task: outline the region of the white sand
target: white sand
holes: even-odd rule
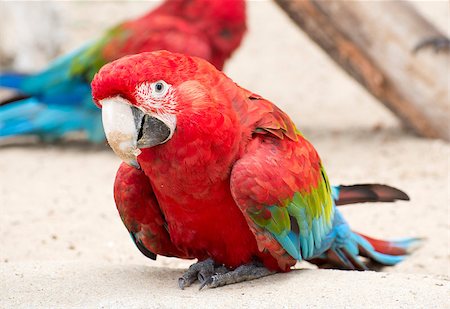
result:
[[[0,306],[6,308],[44,307],[63,308],[67,307],[90,308],[159,308],[163,307],[180,308],[274,308],[321,308],[342,307],[353,308],[358,307],[371,308],[385,306],[389,308],[445,308],[448,304],[449,281],[423,275],[392,274],[370,272],[364,273],[329,270],[297,270],[287,274],[280,274],[246,283],[238,284],[211,290],[198,291],[198,285],[194,285],[184,290],[178,290],[176,282],[182,271],[178,269],[164,269],[132,264],[122,265],[89,264],[79,263],[48,263],[38,264],[30,263],[22,264],[16,263],[5,268],[0,275],[1,281],[9,280],[6,288],[7,296],[0,300]]]
[[[426,238],[424,245],[407,260],[397,266],[383,269],[389,274],[331,271],[297,271],[252,282],[199,293],[196,288],[178,292],[175,281],[182,271],[191,262],[165,258],[151,261],[142,256],[132,243],[116,211],[112,196],[112,184],[119,161],[107,147],[73,146],[45,146],[26,143],[0,148],[0,265],[1,269],[0,308],[25,307],[160,307],[180,305],[185,307],[241,305],[267,307],[274,303],[286,307],[310,306],[315,307],[393,306],[437,308],[450,307],[448,278],[450,274],[449,233],[449,144],[441,141],[417,138],[402,130],[396,119],[343,73],[289,21],[273,3],[256,1],[249,4],[250,29],[242,47],[225,69],[236,82],[272,100],[291,115],[299,127],[318,149],[333,183],[380,182],[398,186],[411,195],[411,203],[401,202],[390,205],[366,205],[346,207],[344,212],[354,229],[378,237],[420,236]],[[96,34],[92,31],[105,27],[121,17],[144,11],[148,4],[136,2],[104,5],[100,15],[97,3],[78,2],[61,4],[64,8],[69,48]],[[417,3],[442,29],[449,20],[448,2],[421,3]],[[92,14],[101,16],[101,27],[94,23]],[[434,56],[427,50],[421,57]],[[73,14],[82,10],[83,16]],[[441,54],[435,57],[449,57]]]

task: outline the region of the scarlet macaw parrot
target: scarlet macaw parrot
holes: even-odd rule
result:
[[[219,1],[201,0],[166,0],[159,7],[139,18],[124,22],[106,32],[103,37],[55,61],[45,70],[34,75],[4,74],[0,76],[0,86],[13,88],[19,91],[18,95],[0,107],[0,140],[8,137],[27,134],[35,134],[46,140],[52,141],[60,138],[68,132],[85,131],[90,141],[102,143],[105,139],[101,123],[101,112],[92,104],[90,84],[95,73],[106,63],[126,55],[163,49],[197,56],[208,60],[219,69],[223,68],[224,63],[239,45],[246,29],[245,0],[223,0]]]
[[[370,200],[379,201],[407,200],[408,196],[399,190],[381,185],[366,185],[351,187],[331,187],[318,154],[296,127],[289,117],[272,103],[257,95],[240,87],[209,63],[199,58],[162,51],[124,57],[104,66],[94,78],[92,85],[94,101],[102,108],[103,124],[108,142],[117,155],[124,161],[117,174],[114,189],[115,199],[121,218],[143,253],[152,258],[160,255],[199,259],[178,281],[182,289],[198,279],[204,286],[215,287],[287,271],[298,261],[305,260],[320,264],[326,262],[342,268],[365,270],[368,266],[359,259],[358,254],[385,265],[393,265],[403,260],[416,239],[409,239],[393,242],[372,239],[351,231],[336,205]]]

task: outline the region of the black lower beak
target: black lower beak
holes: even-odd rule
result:
[[[133,113],[138,134],[137,139],[137,148],[147,148],[155,146],[163,143],[167,141],[170,136],[171,132],[169,127],[162,121],[143,112],[137,108],[133,108]]]

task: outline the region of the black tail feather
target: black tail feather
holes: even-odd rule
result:
[[[409,196],[404,192],[396,188],[390,186],[379,184],[357,184],[359,185],[343,186],[339,186],[339,194],[338,199],[334,202],[337,206],[357,203],[372,202],[393,202],[397,200],[409,200]]]

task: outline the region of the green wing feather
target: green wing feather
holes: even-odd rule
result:
[[[322,179],[319,180],[317,187],[312,187],[308,193],[295,192],[291,198],[285,200],[283,203],[274,205],[265,205],[259,209],[252,207],[247,209],[248,215],[254,223],[260,228],[270,232],[273,236],[294,259],[298,260],[307,259],[320,253],[323,240],[330,231],[332,227],[333,211],[334,207],[331,197],[331,191],[322,165],[321,170]]]
[[[92,44],[76,56],[73,59],[70,69],[70,76],[81,76],[85,80],[90,82],[103,65],[110,61],[114,60],[116,59],[106,59],[103,52],[105,47],[113,41],[113,39],[118,48],[121,44],[124,44],[129,37],[129,32],[121,24],[112,28],[101,38]]]
[[[331,230],[334,216],[334,206],[331,195],[331,190],[326,173],[314,148],[299,132],[288,116],[268,101],[251,93],[248,103],[236,105],[238,113],[245,113],[242,124],[251,127],[253,133],[248,152],[233,166],[231,187],[234,198],[246,218],[250,228],[255,235],[260,249],[269,251],[278,261],[280,267],[290,266],[297,260],[308,259],[323,252],[328,244],[326,239]]]

